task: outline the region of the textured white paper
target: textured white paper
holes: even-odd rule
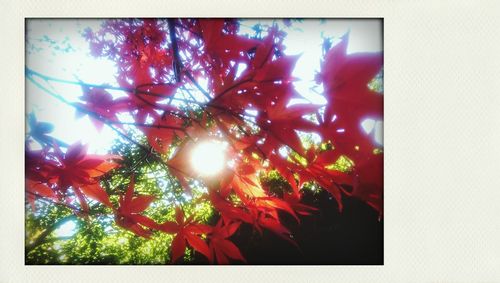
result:
[[[1,84],[0,123],[1,127],[0,230],[0,282],[303,282],[500,282],[500,1],[442,0],[397,1],[393,0],[305,1],[286,0],[276,1],[259,0],[245,1],[224,0],[214,1],[122,1],[118,0],[96,1],[30,1],[2,0],[0,7],[1,50],[0,54]],[[385,203],[384,266],[194,266],[24,266],[24,17],[126,17],[130,16],[166,17],[171,16],[200,17],[384,17],[384,85]]]

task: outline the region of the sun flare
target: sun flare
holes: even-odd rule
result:
[[[226,144],[218,141],[212,140],[207,141],[203,141],[198,143],[194,149],[191,156],[191,163],[196,172],[203,176],[212,176],[216,174],[222,170],[226,162]]]

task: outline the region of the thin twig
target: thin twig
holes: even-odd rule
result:
[[[202,93],[208,100],[209,101],[213,100],[212,99],[212,98],[206,90],[202,88],[196,80],[192,75],[190,72],[186,71],[185,70],[185,74],[191,81]]]
[[[25,249],[26,255],[37,247],[44,243],[46,238],[62,224],[65,222],[75,218],[77,217],[74,215],[69,215],[62,218],[61,218],[48,227],[30,244],[26,245]]]

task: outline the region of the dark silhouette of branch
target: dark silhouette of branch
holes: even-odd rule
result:
[[[206,90],[202,88],[196,80],[192,75],[190,72],[186,71],[185,70],[185,74],[190,80],[202,93],[208,100],[208,101],[212,100],[212,98]]]
[[[181,81],[181,72],[184,68],[182,62],[180,58],[178,46],[175,31],[175,19],[168,19],[169,34],[172,46],[173,55],[174,57],[173,64],[175,77],[177,82],[180,83]],[[185,69],[184,73],[192,82],[203,94],[210,102],[211,98],[208,92],[201,87],[192,75],[192,74]]]
[[[68,101],[61,96],[46,88],[32,78],[32,75],[36,75],[46,81],[53,81],[73,84],[85,86],[89,86],[90,85],[82,82],[72,82],[49,77],[26,68],[27,78],[40,88],[57,99],[75,108],[80,111],[101,121],[107,125],[122,137],[138,146],[145,151],[149,153],[151,149],[137,142],[116,128],[111,124],[119,124],[132,125],[138,127],[163,128],[182,131],[187,134],[184,128],[169,126],[154,125],[150,124],[128,123],[106,119],[99,115],[91,111],[82,108]],[[213,104],[216,100],[236,87],[251,80],[243,80],[223,91],[210,102],[205,104],[197,102],[191,94],[192,101],[187,99],[180,99],[188,104],[192,102],[200,105],[205,112],[208,113],[203,106],[221,110],[231,115],[244,122],[247,122],[260,127],[256,122],[246,118],[244,115],[241,115],[219,105]],[[153,154],[153,158],[168,166],[159,156]],[[156,106],[150,103],[139,96],[136,96],[142,101],[154,107]],[[196,119],[186,116],[181,118],[191,119],[195,122],[200,123]],[[151,93],[144,92],[134,89],[133,92],[144,93],[150,95]],[[262,150],[257,146],[258,150],[264,157],[266,156]],[[246,136],[248,133],[238,126],[238,127]],[[108,88],[107,86],[95,85],[97,87],[104,88]],[[113,87],[112,87],[108,89],[118,89]],[[161,95],[159,94],[152,94],[153,95]],[[185,91],[190,92],[184,88]],[[279,138],[278,140],[283,143]],[[211,115],[212,118],[215,118]]]
[[[32,77],[28,76],[28,79],[32,82],[38,87],[51,95],[62,102],[74,108],[78,111],[88,115],[106,124],[133,125],[131,126],[141,127],[158,128],[162,128],[175,130],[186,131],[181,127],[169,126],[149,124],[138,123],[124,122],[113,120],[107,119],[100,115],[90,110],[81,107],[70,102],[61,96],[50,90],[46,88],[37,82],[32,79]],[[169,113],[174,115],[179,113],[169,111]],[[192,117],[182,116],[180,117],[183,118],[189,119]],[[146,102],[148,101],[143,100]],[[154,106],[153,104],[150,105]]]
[[[80,81],[73,81],[56,78],[48,76],[38,72],[26,67],[25,69],[25,73],[27,77],[31,77],[35,76],[40,78],[45,81],[52,81],[60,83],[67,84],[76,85],[85,87],[103,89],[110,90],[114,90],[138,94],[150,95],[151,96],[167,98],[175,100],[180,100],[171,96],[170,96],[152,91],[149,91],[138,89],[147,85],[145,84],[141,85],[136,88],[130,88],[118,87],[105,84],[93,84]],[[165,85],[165,83],[160,83],[156,84],[146,84],[151,86]],[[205,103],[199,102],[192,102],[197,103],[203,104]]]
[[[105,119],[93,112],[82,108],[68,101],[63,97],[56,93],[48,89],[39,83],[34,80],[30,74],[27,74],[27,78],[39,88],[60,101],[84,113],[86,113],[100,120],[123,138],[137,146],[147,153],[151,153],[150,148],[136,141],[112,125],[108,119]],[[161,157],[155,154],[151,156],[163,165],[168,166],[162,159]],[[139,124],[134,123],[135,127]],[[185,131],[184,129],[181,130]]]
[[[216,109],[222,110],[226,110],[229,114],[234,115],[240,116],[240,114],[228,111],[224,107],[211,103],[202,102],[198,101],[192,96],[192,100],[174,97],[172,96],[167,96],[163,94],[136,89],[129,88],[115,87],[108,85],[103,85],[91,84],[83,82],[72,81],[60,79],[48,76],[35,71],[28,68],[25,69],[27,78],[41,88],[45,88],[31,79],[35,76],[40,78],[45,81],[52,81],[67,84],[77,85],[87,87],[111,90],[116,90],[138,94],[143,94],[158,97],[168,98],[173,100],[180,101],[186,103],[190,103],[197,104],[201,107],[210,107]],[[138,96],[140,100],[152,107],[156,107],[158,106],[149,102],[142,97]],[[76,107],[66,100],[60,96],[55,98],[57,98],[67,104],[71,104],[71,106]],[[225,91],[218,95],[220,95],[247,81],[243,81]],[[199,89],[200,87],[202,92],[207,93],[199,84],[195,84]],[[191,117],[187,117],[181,116],[181,118],[193,119]],[[161,83],[154,85],[162,85]],[[50,91],[49,89],[44,91]],[[85,110],[81,111],[85,113]],[[246,120],[250,122],[252,120]]]
[[[182,64],[180,59],[178,46],[175,33],[175,20],[173,19],[168,19],[167,22],[168,22],[169,34],[171,42],[171,46],[173,53],[174,58],[173,63],[173,67],[175,78],[177,83],[181,83],[181,74]]]

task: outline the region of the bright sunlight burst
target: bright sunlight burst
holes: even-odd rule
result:
[[[226,144],[218,141],[212,140],[199,142],[195,148],[192,153],[191,159],[191,163],[193,167],[200,175],[205,176],[212,176],[222,170],[225,164]]]

